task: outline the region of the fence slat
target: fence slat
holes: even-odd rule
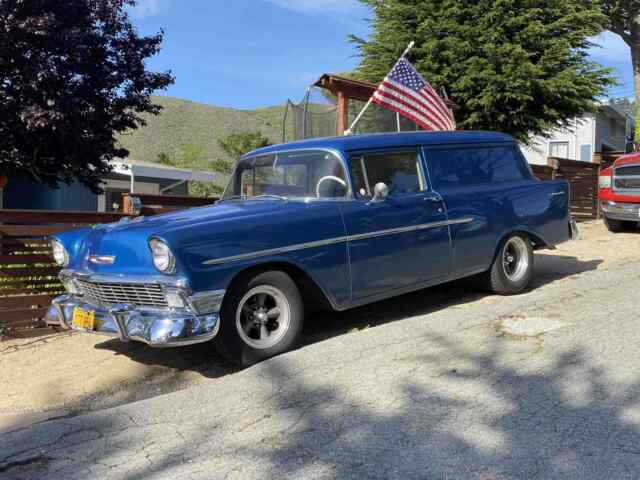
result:
[[[21,236],[31,236],[38,237],[45,236],[69,230],[73,228],[68,226],[51,226],[29,225],[0,225],[0,235],[7,236],[12,236],[16,237]]]
[[[51,267],[51,266],[39,268],[32,265],[28,265],[24,268],[15,268],[5,269],[7,268],[0,269],[0,279],[3,279],[9,277],[13,278],[18,277],[32,277],[53,276],[57,276],[60,271],[60,267]]]
[[[0,222],[5,223],[12,223],[27,224],[32,223],[47,224],[68,223],[82,225],[87,224],[115,222],[128,215],[120,213],[107,213],[80,211],[58,211],[36,210],[7,209],[5,210],[0,210]]]
[[[48,310],[48,307],[44,308],[30,309],[21,309],[5,310],[1,311],[0,324],[11,327],[15,327],[29,324],[36,320],[41,319],[45,316]]]
[[[2,309],[13,309],[28,308],[34,306],[48,306],[55,297],[54,295],[23,295],[21,296],[16,296],[0,297],[0,318],[2,318]]]
[[[43,254],[32,254],[16,255],[0,254],[0,265],[13,264],[19,264],[48,263],[53,264],[54,262],[52,256]]]

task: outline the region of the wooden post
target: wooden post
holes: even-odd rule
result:
[[[348,98],[344,92],[339,91],[337,94],[337,115],[336,136],[342,136],[347,129],[349,125],[348,118],[349,113],[348,102]]]

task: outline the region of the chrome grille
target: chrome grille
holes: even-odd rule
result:
[[[106,305],[125,304],[135,306],[144,306],[164,308],[168,306],[162,287],[158,284],[135,284],[113,283],[94,283],[81,280],[76,280],[77,284],[88,303],[93,303],[99,305]]]
[[[624,166],[614,169],[613,176],[613,189],[617,192],[622,194],[635,195],[640,194],[640,166],[634,165],[630,166]]]

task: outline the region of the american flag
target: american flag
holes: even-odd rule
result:
[[[410,119],[425,129],[437,131],[442,130],[455,130],[456,126],[454,117],[452,112],[431,86],[403,56],[395,65],[373,95],[373,102],[383,107],[396,112]]]

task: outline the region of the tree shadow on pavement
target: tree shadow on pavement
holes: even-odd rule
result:
[[[193,409],[202,391],[175,399],[174,411],[164,412],[147,425],[142,417],[133,417],[129,406],[69,420],[61,431],[46,423],[0,437],[0,473],[10,478],[121,478],[133,479],[166,478],[241,478],[377,478],[570,479],[636,478],[640,467],[640,385],[636,377],[633,383],[614,383],[588,352],[579,350],[559,353],[544,360],[517,361],[510,345],[500,338],[472,350],[442,336],[432,335],[387,349],[365,362],[355,359],[357,370],[324,368],[309,372],[289,356],[273,359],[245,373],[248,377],[242,386],[227,385],[218,393],[238,395],[223,408],[214,406],[197,411],[195,420],[179,408]],[[271,388],[255,388],[255,382],[262,382]]]

